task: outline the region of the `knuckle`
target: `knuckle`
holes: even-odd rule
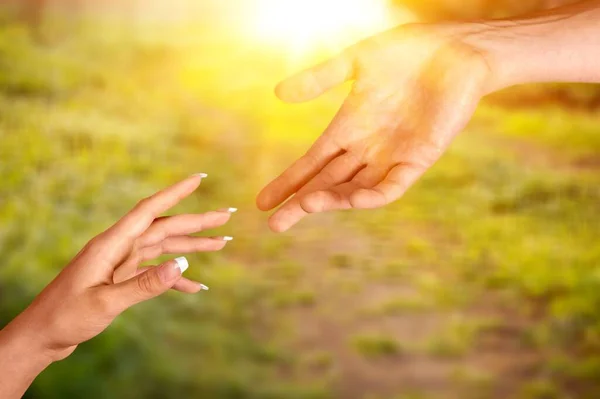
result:
[[[389,204],[395,200],[395,198],[390,198],[390,196],[386,191],[381,189],[377,187],[374,187],[373,190],[377,193],[379,194],[382,199],[384,204]],[[395,183],[398,184],[400,183]]]
[[[305,163],[310,167],[311,167],[315,166],[318,162],[316,157],[313,153],[309,151],[310,152],[305,153],[302,158]]]
[[[336,176],[333,175],[332,171],[326,168],[322,170],[321,175],[321,180],[324,185],[328,186],[332,185],[336,183]]]
[[[144,260],[143,257],[143,250],[136,250],[131,254],[129,258],[124,265],[126,264],[127,265],[131,267],[135,266],[137,267]]]
[[[94,237],[87,242],[80,253],[80,255],[90,255],[96,253],[103,250],[107,246],[108,240],[108,234],[105,232]]]
[[[145,293],[152,292],[155,285],[155,283],[151,273],[149,271],[140,275],[138,279],[136,280],[137,282],[137,289],[139,293]]]
[[[323,192],[316,192],[305,197],[300,200],[300,205],[303,210],[307,213],[319,213],[324,209],[326,200],[326,194]]]
[[[171,249],[172,242],[173,241],[167,238],[156,245],[148,248],[144,249],[140,255],[139,259],[139,263],[148,260],[156,258],[166,253]]]
[[[147,205],[149,202],[151,197],[147,197],[138,201],[134,209],[144,209]]]
[[[359,173],[359,174],[355,176],[352,182],[356,184],[357,188],[366,188],[372,186],[372,182],[373,178],[365,173]]]
[[[106,241],[106,233],[102,233],[98,235],[89,240],[87,244],[86,245],[87,248],[91,248],[99,246],[102,246]]]
[[[112,311],[113,305],[110,297],[97,291],[90,299],[92,309],[98,314],[109,315]]]

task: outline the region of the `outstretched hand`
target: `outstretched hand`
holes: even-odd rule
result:
[[[354,81],[351,92],[326,130],[305,154],[262,190],[256,203],[261,210],[269,210],[285,202],[271,217],[269,223],[272,230],[279,232],[287,230],[308,214],[343,209],[377,208],[397,200],[444,152],[452,140],[465,126],[471,117],[480,99],[489,89],[491,72],[483,53],[461,40],[469,34],[465,25],[406,25],[373,37],[346,50],[337,57],[282,82],[276,89],[277,96],[286,102],[302,102],[316,98],[328,90],[349,80]]]
[[[221,250],[230,237],[198,237],[191,234],[221,226],[228,222],[235,207],[201,214],[183,214],[166,217],[159,216],[196,191],[204,175],[194,175],[139,202],[132,210],[113,226],[90,241],[80,252],[36,298],[30,306],[0,331],[0,398],[20,397],[36,375],[50,363],[64,358],[71,354],[79,344],[93,338],[107,328],[116,317],[131,306],[158,296],[171,289],[187,293],[196,293],[209,287],[181,276],[188,266],[187,260],[183,257],[168,261],[156,267],[139,267],[142,263],[165,254],[178,254]]]

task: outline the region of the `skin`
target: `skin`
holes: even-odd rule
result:
[[[327,128],[308,151],[261,191],[257,199],[258,208],[267,211],[279,206],[268,222],[274,232],[284,232],[309,214],[336,210],[378,208],[397,200],[441,157],[457,134],[462,131],[471,118],[481,98],[487,94],[517,84],[537,82],[600,82],[600,64],[597,56],[600,46],[600,1],[588,1],[515,20],[404,25],[356,44],[334,58],[284,81],[276,89],[277,96],[287,102],[303,102],[316,98],[328,90],[347,81],[353,81],[351,92]]]
[[[218,251],[226,246],[226,241],[221,237],[210,238],[189,236],[194,233],[222,226],[229,220],[231,215],[228,209],[200,214],[187,214],[165,217],[159,216],[196,190],[201,182],[203,176],[192,176],[139,202],[130,212],[109,229],[92,239],[26,309],[0,332],[0,398],[18,398],[22,396],[35,377],[53,362],[64,359],[72,353],[79,344],[93,338],[107,328],[116,317],[131,306],[155,297],[171,289],[190,294],[200,292],[202,284],[182,277],[180,267],[172,260],[155,267],[138,267],[144,262],[164,254]]]

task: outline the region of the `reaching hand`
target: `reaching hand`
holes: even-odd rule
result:
[[[397,200],[441,156],[457,133],[464,128],[490,84],[490,69],[483,54],[463,40],[473,28],[468,25],[449,25],[407,25],[371,38],[348,49],[335,58],[284,81],[277,88],[276,93],[283,101],[294,102],[307,101],[348,80],[355,80],[351,92],[327,129],[308,151],[282,174],[263,189],[256,201],[261,210],[269,210],[288,200],[270,217],[270,226],[275,231],[285,231],[310,213],[353,208],[377,208]]]
[[[74,351],[77,345],[98,335],[122,312],[133,305],[157,296],[172,288],[187,293],[195,293],[208,287],[180,276],[189,267],[184,257],[164,263],[156,267],[139,268],[139,264],[165,254],[221,250],[230,237],[195,237],[190,234],[224,225],[230,218],[234,208],[200,214],[185,214],[167,217],[158,217],[190,194],[200,185],[203,175],[194,175],[139,202],[136,207],[113,226],[90,241],[71,262],[39,295],[29,307],[0,332],[0,397],[20,397],[30,382],[48,363],[65,358]]]

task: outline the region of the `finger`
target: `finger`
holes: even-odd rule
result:
[[[307,213],[317,213],[338,210],[350,209],[354,207],[351,199],[354,193],[365,188],[373,187],[385,177],[389,168],[382,165],[370,165],[358,172],[351,181],[339,185],[325,190],[320,190],[309,193],[301,198],[301,206]]]
[[[299,73],[281,82],[276,88],[276,95],[282,100],[288,102],[301,102],[308,101],[317,97],[334,87],[354,78],[354,58],[351,50],[346,51],[335,57],[316,66]]]
[[[269,224],[275,232],[280,232],[294,225],[307,215],[307,211],[303,209],[301,200],[306,193],[308,193],[336,186],[352,179],[362,166],[361,162],[354,154],[346,153],[330,162],[323,170],[301,189],[294,197],[289,200],[271,216]]]
[[[182,277],[170,288],[180,292],[192,294],[197,293],[203,290],[208,290],[209,288],[205,285],[199,282],[188,279],[184,277]],[[136,275],[143,273],[155,266],[150,266],[148,267],[142,267],[137,270]]]
[[[222,237],[212,238],[185,236],[169,237],[161,242],[152,246],[140,249],[127,258],[113,273],[113,282],[118,283],[132,277],[136,272],[140,264],[166,254],[183,254],[199,252],[211,252],[218,251],[224,248],[231,237]]]
[[[186,257],[181,257],[166,262],[157,267],[151,268],[123,282],[103,287],[103,294],[115,313],[119,313],[136,304],[153,298],[165,292],[173,287],[181,278],[182,273],[189,267]]]
[[[386,176],[394,165],[390,166],[382,164],[371,164],[363,169],[352,179],[355,184],[360,188],[369,188],[374,186],[382,181]]]
[[[316,191],[305,195],[300,199],[302,208],[305,213],[303,217],[310,213],[317,213],[332,209],[339,209],[337,210],[349,209],[352,207],[349,200],[351,193],[360,188],[354,180],[329,189]],[[282,232],[286,231],[294,225],[300,219],[278,217],[274,214],[269,220],[269,225],[272,230],[276,232]]]
[[[197,174],[189,177],[151,196],[140,201],[131,211],[105,232],[96,238],[93,248],[93,252],[101,252],[104,260],[110,264],[115,264],[121,261],[131,248],[135,239],[139,237],[151,224],[155,218],[194,192],[206,175],[204,174]]]
[[[325,167],[312,179],[298,191],[298,196],[317,190],[335,186],[351,180],[364,166],[362,160],[357,157],[354,153],[346,152],[333,160]]]
[[[193,294],[197,293],[201,291],[206,291],[210,289],[207,286],[199,282],[188,279],[183,277],[178,281],[176,282],[172,289],[183,293]]]
[[[358,190],[374,186],[382,180],[390,169],[382,165],[369,165],[361,170],[348,182],[320,192],[315,192],[303,197],[301,203],[302,207],[309,213],[314,213],[323,212],[341,209],[349,209],[353,207],[350,201],[351,195]]]
[[[185,236],[179,236],[175,237],[170,237],[157,244],[140,250],[139,252],[139,256],[137,256],[138,264],[155,258],[165,254],[189,253],[200,252],[207,252],[218,251],[224,248],[228,241],[230,241],[231,237],[216,238]]]
[[[333,210],[341,210],[353,208],[350,202],[350,195],[355,191],[361,188],[354,180],[329,189],[316,191],[306,195],[301,200],[302,208],[308,213],[318,213]]]
[[[136,247],[141,248],[157,244],[169,237],[187,235],[210,229],[216,228],[225,224],[230,220],[231,214],[236,211],[235,207],[222,210],[204,213],[205,214],[185,214],[167,217],[157,218],[151,225],[136,241]]]
[[[353,208],[362,209],[367,209],[380,207],[388,204],[400,198],[421,176],[426,169],[418,165],[408,163],[404,163],[395,166],[387,175],[383,181],[372,188],[361,188],[352,193],[349,200]]]
[[[271,209],[280,204],[303,187],[334,159],[343,154],[344,139],[352,136],[353,131],[360,134],[360,130],[365,128],[364,116],[360,109],[360,104],[364,103],[365,99],[362,95],[355,93],[348,97],[322,135],[305,155],[288,168],[285,172],[270,183],[262,190],[257,199],[258,208],[265,211]]]
[[[165,189],[158,192],[153,195],[142,200],[124,217],[114,226],[114,234],[122,238],[129,237],[136,238],[144,232],[156,218],[177,204],[182,200],[194,192],[198,187],[202,180],[202,176],[198,175],[194,175]]]
[[[314,144],[305,155],[300,158],[279,176],[266,186],[260,193],[257,198],[257,205],[260,210],[270,210],[284,201],[303,186],[333,159],[339,155],[342,150],[328,137],[323,134]]]

